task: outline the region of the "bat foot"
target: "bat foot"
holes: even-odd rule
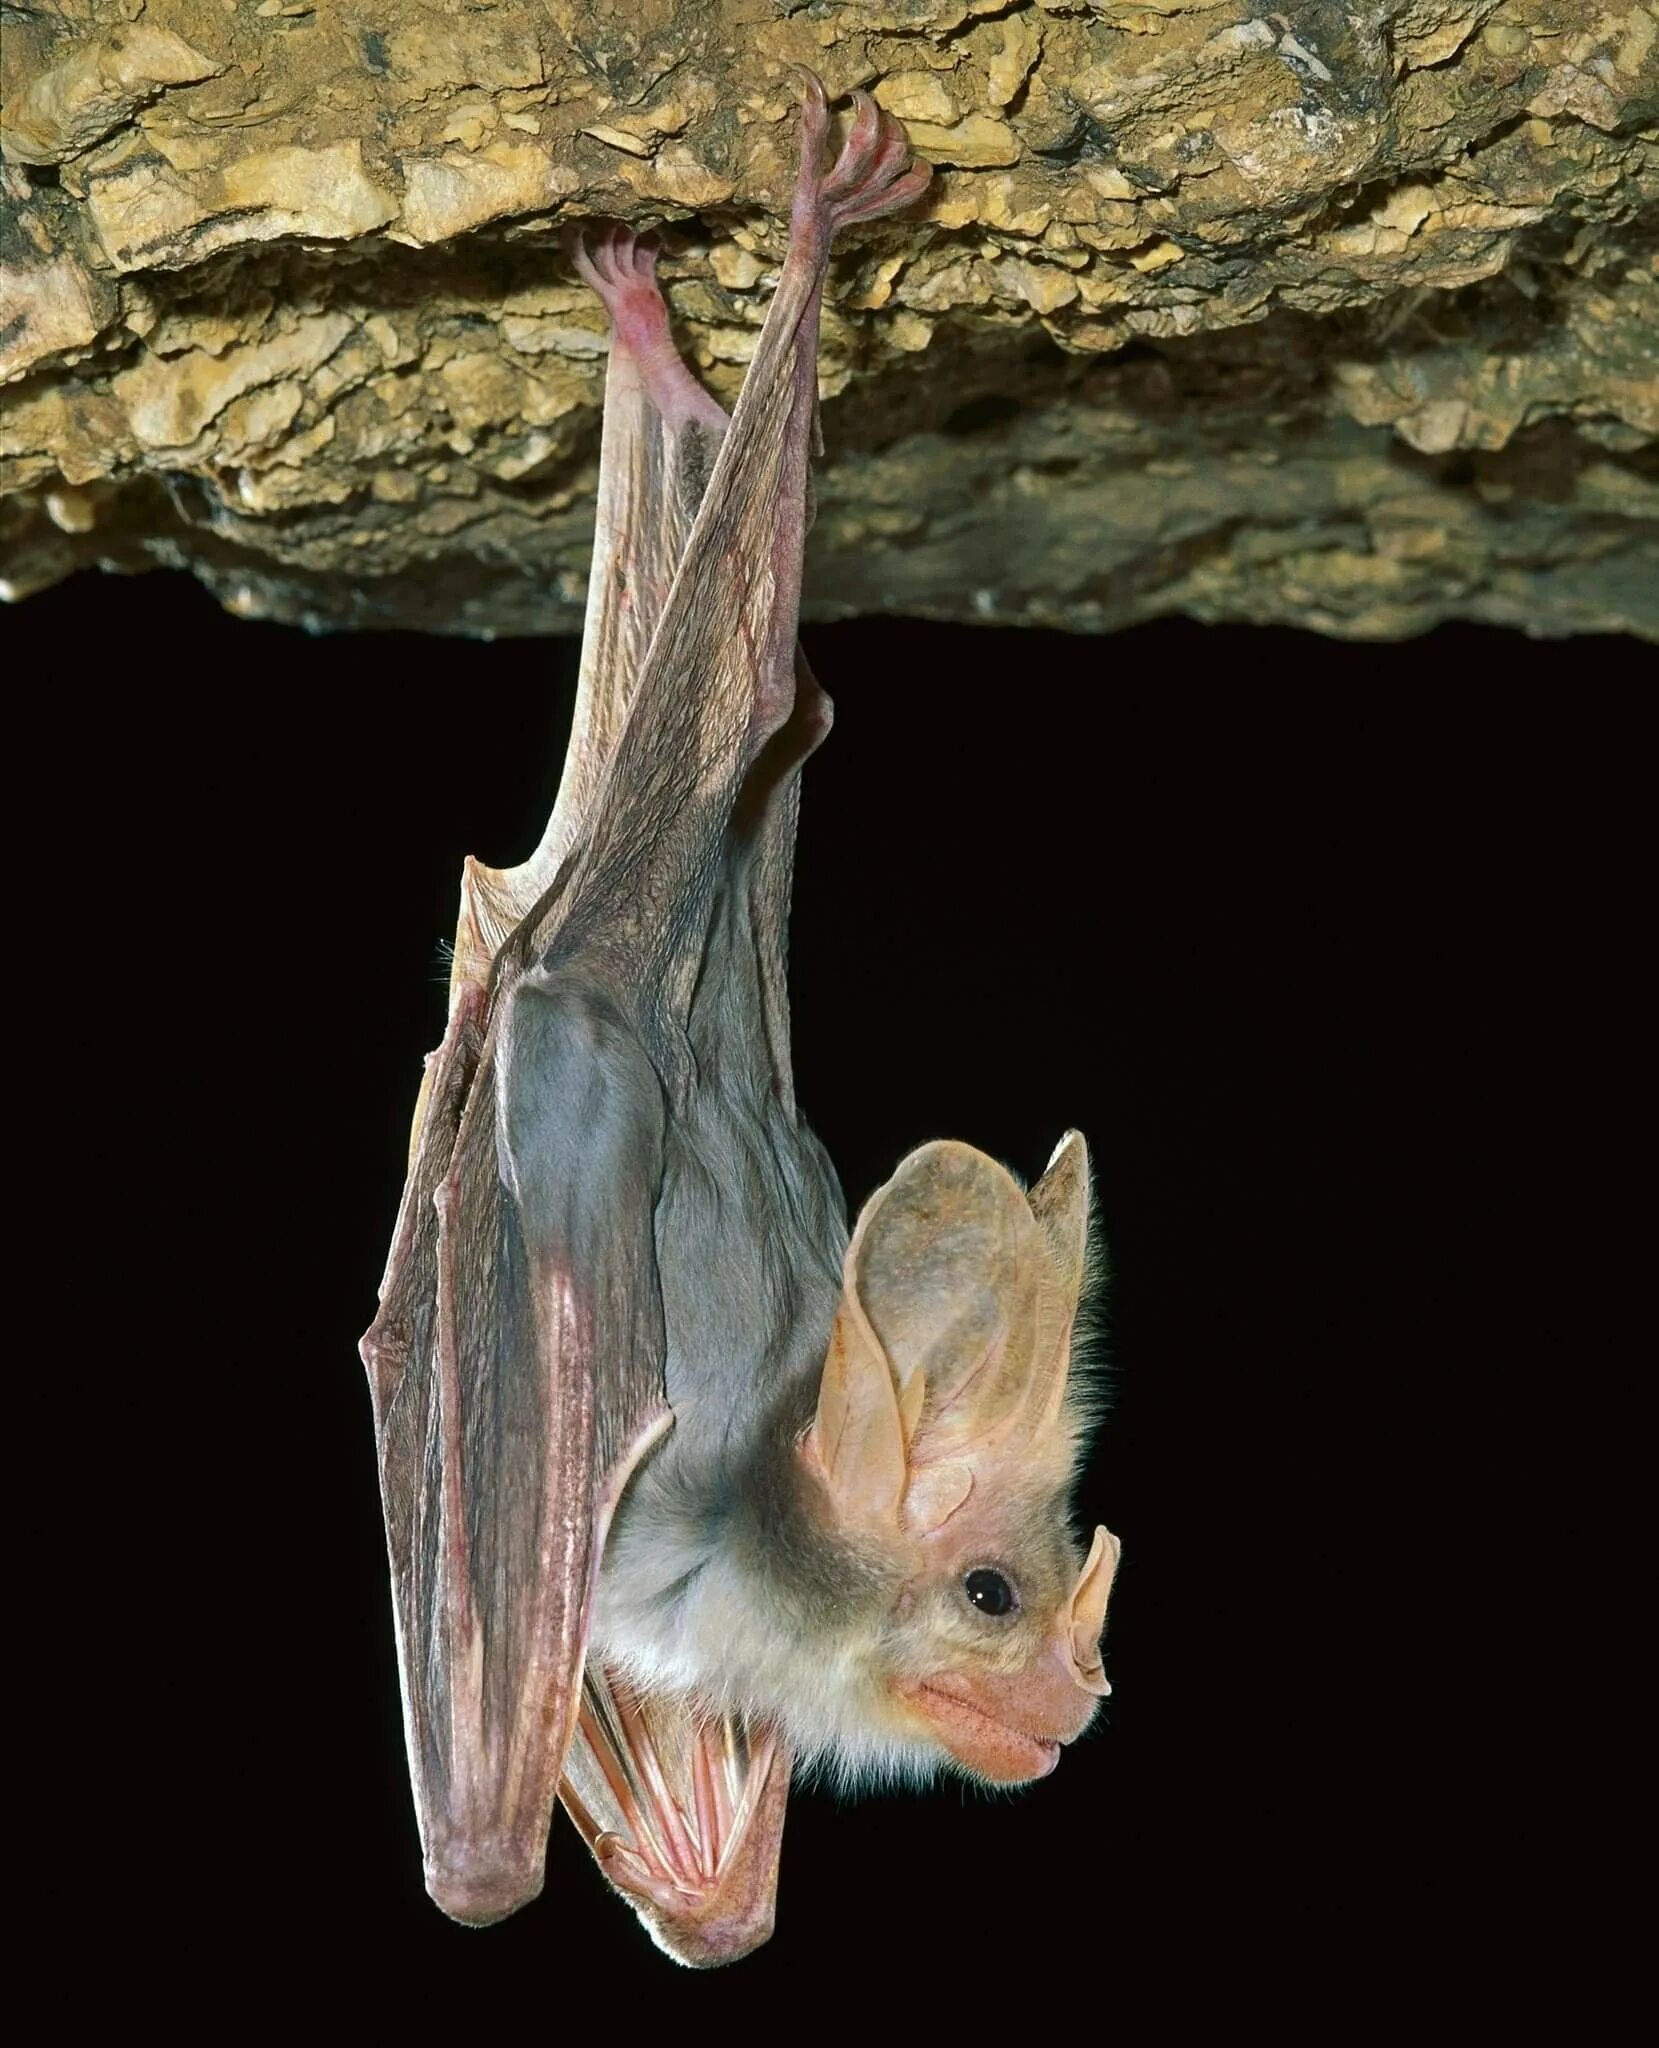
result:
[[[573,236],[569,244],[575,268],[604,304],[612,326],[614,346],[633,358],[654,406],[673,427],[693,419],[720,433],[726,424],[724,412],[696,381],[679,356],[671,335],[668,309],[656,279],[657,245],[619,223],[606,223]]]
[[[568,243],[576,270],[604,304],[618,338],[636,355],[668,343],[668,315],[655,274],[658,251],[656,244],[619,223],[601,223],[597,228],[576,232]]]
[[[827,102],[820,79],[804,72],[801,166],[795,195],[793,226],[796,236],[810,236],[813,230],[830,238],[848,225],[898,212],[919,197],[931,180],[931,167],[911,162],[909,143],[902,125],[861,90],[851,94],[853,115],[842,147],[827,174],[821,167],[828,122]]]

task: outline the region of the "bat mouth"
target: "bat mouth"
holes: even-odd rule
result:
[[[1023,1783],[1046,1777],[1058,1763],[1061,1743],[1012,1726],[958,1695],[917,1681],[901,1689],[903,1698],[928,1721],[931,1730],[957,1760],[979,1776],[997,1783]]]

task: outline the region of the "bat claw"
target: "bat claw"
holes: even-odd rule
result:
[[[600,299],[610,319],[614,343],[633,359],[659,413],[673,422],[695,421],[716,432],[724,430],[725,415],[685,368],[673,344],[668,309],[656,277],[659,243],[620,223],[606,222],[573,233],[567,244],[576,271]]]
[[[829,125],[828,99],[822,81],[814,72],[802,65],[790,65],[802,88],[802,158],[816,166],[821,156]]]
[[[658,251],[656,243],[620,223],[608,222],[573,231],[567,243],[575,268],[616,318],[614,302],[634,287],[656,295],[655,268]]]
[[[616,337],[650,371],[672,386],[677,362],[671,338],[667,308],[656,279],[657,244],[620,223],[603,223],[595,231],[579,231],[570,238],[570,253],[577,272],[602,301]]]
[[[884,135],[882,112],[866,91],[856,90],[852,93],[853,117],[841,150],[821,189],[824,199],[837,199],[856,189],[868,172]],[[889,116],[888,127],[893,127]]]
[[[801,68],[804,81],[801,158],[794,210],[796,232],[814,225],[831,236],[847,225],[895,213],[921,195],[932,177],[929,165],[911,163],[909,143],[902,125],[861,90],[852,93],[853,117],[838,156],[826,174],[821,165],[828,122],[827,103],[821,80]]]

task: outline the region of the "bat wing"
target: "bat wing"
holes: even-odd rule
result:
[[[373,1395],[410,1761],[429,1891],[451,1916],[476,1923],[500,1918],[539,1892],[550,1815],[577,1710],[588,1604],[608,1516],[634,1464],[672,1421],[662,1397],[662,1322],[649,1229],[661,1140],[661,1105],[630,1091],[627,1063],[613,1060],[600,1021],[570,1006],[487,1004],[470,990],[453,1014],[429,1094],[379,1313],[363,1345]],[[513,1098],[502,1037],[510,1025],[551,1088],[553,1116],[581,1105],[585,1142],[528,1171],[524,1159],[550,1133]]]
[[[496,870],[470,859],[465,865],[452,990],[466,979],[484,985],[500,947],[552,888],[591,811],[604,770],[621,730],[729,418],[696,381],[675,352],[655,277],[656,252],[626,230],[612,226],[574,244],[575,264],[611,314],[612,340],[606,376],[593,557],[572,726],[556,800],[540,842],[525,863]]]
[[[590,1666],[575,1740],[568,1757],[561,1801],[612,1885],[631,1903],[658,1946],[688,1966],[707,1967],[736,1960],[764,1942],[772,1932],[779,1860],[792,1760],[773,1733],[749,1729],[738,1716],[701,1716],[680,1697],[637,1698],[614,1674]]]
[[[422,1084],[406,1186],[376,1321],[362,1343],[373,1395],[411,1762],[430,1889],[445,1909],[466,1920],[497,1918],[539,1890],[543,1845],[581,1670],[585,1604],[608,1512],[633,1465],[671,1420],[661,1398],[662,1340],[648,1227],[661,1143],[654,1085],[636,1091],[647,1113],[631,1126],[629,1078],[598,1044],[580,1000],[561,1006],[538,989],[529,1020],[516,1016],[516,967],[503,948],[538,904],[557,904],[557,880],[595,798],[687,538],[725,416],[687,377],[678,405],[660,408],[647,390],[647,369],[620,337],[608,370],[595,561],[573,730],[557,802],[540,845],[519,867],[495,870],[469,859],[463,877],[448,1030]],[[538,1127],[540,1103],[585,1102],[615,1081],[612,1152],[555,1194],[504,1178],[502,1161],[551,1145],[564,1160],[588,1153],[587,1139]],[[601,282],[654,300],[649,256],[616,234],[581,261]],[[605,1371],[600,1343],[628,1367]],[[632,1242],[619,1241],[618,1220],[633,1216]]]

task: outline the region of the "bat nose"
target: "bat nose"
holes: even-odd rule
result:
[[[1096,1529],[1091,1549],[1069,1603],[1069,1658],[1078,1684],[1098,1698],[1111,1692],[1102,1672],[1099,1645],[1104,1626],[1107,1604],[1120,1552],[1117,1538],[1102,1526]]]

